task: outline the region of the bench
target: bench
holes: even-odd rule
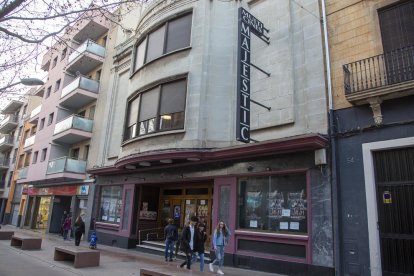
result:
[[[167,274],[160,272],[159,272],[152,270],[144,269],[140,269],[140,276],[169,276],[172,274]]]
[[[14,235],[14,231],[0,231],[0,240],[10,240],[13,235]]]
[[[23,236],[17,236],[13,235],[11,238],[11,246],[18,247],[19,247],[23,250],[40,250],[41,248],[42,239],[37,237]]]
[[[99,266],[100,258],[100,251],[93,250],[86,248],[71,246],[59,246],[55,247],[54,256],[54,261],[73,261],[75,268],[88,267]]]

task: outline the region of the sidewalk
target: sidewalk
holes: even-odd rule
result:
[[[134,249],[125,249],[97,244],[100,252],[100,267],[74,268],[70,262],[54,261],[53,259],[55,246],[70,245],[74,245],[74,240],[68,241],[64,241],[60,236],[53,234],[46,234],[31,230],[22,229],[8,225],[4,225],[1,230],[15,231],[16,235],[21,234],[42,237],[42,249],[39,251],[27,251],[15,248],[10,246],[10,240],[0,240],[0,276],[27,275],[33,276],[38,275],[80,275],[95,276],[115,275],[119,276],[134,275],[140,275],[140,269],[143,268],[170,275],[175,275],[179,276],[184,275],[215,275],[208,270],[208,266],[206,263],[204,272],[199,272],[199,262],[193,264],[191,270],[177,268],[177,265],[181,263],[181,260],[170,262],[165,262],[162,256],[155,255],[139,252]],[[263,276],[278,275],[273,273],[266,273],[230,267],[223,267],[224,275],[237,276]],[[82,241],[80,247],[88,247],[87,241]]]

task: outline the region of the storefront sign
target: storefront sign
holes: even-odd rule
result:
[[[261,38],[265,29],[264,24],[244,9],[244,8],[239,7],[238,28],[238,56],[237,79],[237,104],[236,127],[236,139],[241,142],[250,143],[250,69],[251,65],[250,61],[251,47],[250,48],[251,33],[252,33]]]
[[[49,187],[45,188],[29,187],[23,192],[27,192],[27,195],[33,196],[40,195],[66,195],[70,196],[77,195],[88,195],[89,187],[88,185],[71,185],[73,186]]]

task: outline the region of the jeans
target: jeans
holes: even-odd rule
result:
[[[169,259],[172,260],[173,255],[174,251],[174,247],[175,241],[168,239],[166,240],[165,255],[165,259],[167,260],[169,256]]]
[[[197,260],[197,253],[198,255],[198,256],[200,260],[200,271],[203,272],[204,270],[204,253],[201,253],[193,252],[192,257],[192,263],[195,263]]]
[[[213,265],[218,263],[220,270],[223,266],[224,260],[224,246],[220,245],[218,245],[215,250],[216,258],[212,263]]]

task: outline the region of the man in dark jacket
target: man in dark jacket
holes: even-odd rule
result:
[[[196,228],[196,225],[199,219],[195,216],[190,217],[190,221],[189,225],[185,226],[182,232],[181,243],[181,250],[185,253],[186,257],[186,259],[180,266],[181,269],[185,264],[187,269],[191,269],[191,263],[194,246],[194,240]]]
[[[178,238],[178,233],[177,228],[175,224],[173,224],[173,219],[169,218],[168,220],[168,224],[165,228],[164,230],[165,242],[165,261],[173,261],[172,256],[173,258],[174,249],[174,245],[176,241]]]
[[[205,226],[203,223],[199,223],[196,228],[196,230],[194,236],[194,246],[193,250],[192,263],[195,263],[197,259],[197,254],[196,256],[197,253],[200,259],[200,271],[203,272],[204,270],[204,262],[205,244],[207,237],[206,231],[205,230]]]

